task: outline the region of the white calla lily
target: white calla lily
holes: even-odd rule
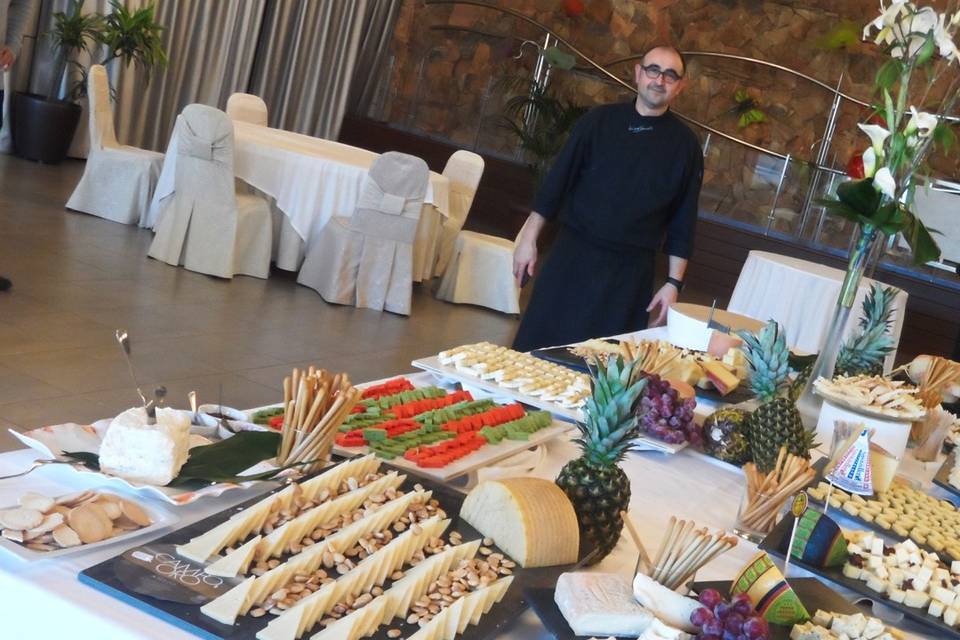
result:
[[[873,184],[876,189],[891,199],[895,198],[896,183],[894,178],[888,167],[882,167],[877,171],[873,177]]]
[[[905,130],[906,135],[910,135],[916,131],[920,138],[924,138],[928,137],[932,134],[938,123],[937,117],[933,114],[926,112],[918,112],[914,106],[910,106],[911,117]]]
[[[869,36],[870,30],[874,28],[882,32],[887,28],[895,25],[900,14],[908,10],[910,3],[903,0],[893,2],[889,7],[884,7],[882,0],[880,6],[881,14],[871,22],[866,25],[863,30],[862,37],[865,41]]]
[[[872,147],[868,147],[863,153],[862,158],[865,178],[872,178],[875,173],[877,165],[877,158],[876,153]]]
[[[857,123],[859,128],[870,137],[873,149],[878,158],[883,157],[884,153],[883,146],[884,142],[890,135],[890,131],[879,125]]]
[[[946,15],[942,13],[939,17],[939,21],[934,33],[934,39],[940,55],[949,61],[960,60],[960,51],[955,43],[951,34],[946,25]],[[960,23],[960,10],[951,19],[951,26]]]

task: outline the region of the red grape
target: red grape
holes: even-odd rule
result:
[[[701,627],[709,621],[714,619],[714,615],[711,610],[705,607],[699,607],[692,612],[690,618],[690,622],[697,627]]]
[[[742,631],[746,636],[752,640],[762,640],[768,637],[769,631],[769,626],[766,620],[759,616],[755,616],[747,619],[743,624]]]
[[[722,601],[722,597],[718,590],[712,589],[706,589],[699,595],[699,602],[711,610]]]

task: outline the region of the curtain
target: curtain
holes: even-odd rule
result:
[[[12,149],[12,135],[10,126],[11,122],[12,100],[14,91],[23,91],[28,89],[30,74],[36,47],[37,26],[40,12],[36,10],[25,31],[20,53],[14,65],[6,72],[0,71],[0,87],[4,92],[4,97],[0,109],[2,109],[3,122],[0,128],[0,153],[10,153]]]
[[[119,60],[112,62],[108,69],[115,98],[114,113],[117,135],[122,143],[157,150],[165,150],[176,116],[187,104],[198,102],[224,108],[229,95],[236,91],[246,91],[267,0],[155,0],[156,21],[165,27],[162,38],[169,61],[167,69],[152,69],[148,75],[134,65],[126,66]],[[40,44],[32,66],[30,85],[32,91],[46,93],[54,70],[54,54],[45,44]],[[69,0],[44,0],[39,32],[44,33],[53,25],[53,12],[66,10]],[[109,0],[86,0],[84,7],[85,12],[109,13]],[[147,6],[151,0],[126,0],[125,4],[131,11]],[[87,66],[91,61],[85,54],[78,61]],[[86,135],[82,125],[77,138]],[[98,52],[93,59],[102,59],[102,52]]]
[[[402,0],[373,0],[368,7],[364,30],[361,38],[360,49],[354,72],[348,105],[348,109],[351,113],[367,115],[372,106],[383,98],[388,80],[388,69],[389,49]]]
[[[364,31],[364,21],[367,15],[368,0],[268,0],[264,22],[249,91],[262,97],[268,105],[270,126],[330,139],[336,139],[345,112],[351,81]]]

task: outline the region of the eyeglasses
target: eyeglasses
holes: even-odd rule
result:
[[[662,70],[656,63],[651,65],[640,65],[648,79],[658,80],[662,75],[667,84],[673,84],[679,81],[683,77],[672,69]]]

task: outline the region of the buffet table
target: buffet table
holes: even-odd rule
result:
[[[7,554],[0,554],[0,612],[13,614],[5,616],[4,638],[38,637],[104,638],[119,640],[128,638],[187,639],[195,636],[77,581],[78,573],[151,538],[145,536],[80,553],[69,558],[26,563]],[[631,518],[648,548],[655,546],[671,516],[694,519],[699,525],[717,529],[732,529],[745,483],[741,470],[689,448],[672,455],[648,451],[630,453],[621,465],[632,482]],[[90,475],[84,485],[63,466],[49,464],[23,477],[0,480],[0,504],[13,504],[27,490],[55,495],[104,484]],[[207,497],[185,506],[161,505],[180,518],[177,528],[237,504],[268,490],[273,485],[261,484],[255,488],[229,491],[216,498]],[[579,455],[577,445],[572,442],[574,431],[545,443],[545,455],[536,459],[534,468],[514,467],[514,471],[553,480],[567,461]],[[757,552],[755,544],[741,540],[738,545],[703,569],[696,579],[730,579]],[[636,550],[625,533],[616,549],[592,570],[630,575],[636,563]],[[528,609],[501,637],[513,639],[550,638],[536,614]],[[37,454],[33,450],[19,450],[0,454],[0,476],[26,469]],[[932,638],[936,636],[906,621],[892,620],[912,638]],[[438,383],[432,374],[422,372],[405,376],[417,386]],[[640,332],[633,337],[661,337],[662,329]],[[790,577],[808,575],[803,569],[791,568]],[[929,485],[929,477],[917,479]],[[841,525],[851,525],[839,516]],[[930,494],[943,497],[936,489]],[[843,515],[831,510],[831,516]]]
[[[367,150],[324,139],[243,122],[235,122],[235,176],[274,199],[277,207],[286,217],[279,236],[280,245],[277,250],[277,267],[296,272],[304,251],[333,216],[348,217],[353,214],[367,170],[378,154]],[[445,176],[431,172],[414,248],[414,281],[431,276],[443,217],[449,216],[449,181]],[[173,193],[177,153],[177,137],[175,131],[166,151],[163,168],[149,208],[139,226],[155,229],[163,210],[162,201]],[[284,229],[292,229],[293,233],[283,233]]]

